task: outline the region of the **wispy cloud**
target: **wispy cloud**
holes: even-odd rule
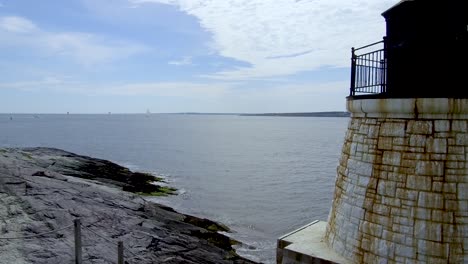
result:
[[[0,17],[0,28],[7,31],[18,33],[29,33],[37,30],[38,29],[35,24],[28,20],[24,18],[15,16],[7,16],[3,17]]]
[[[55,32],[44,30],[39,27],[31,21],[25,18],[16,16],[5,16],[0,18],[0,47],[5,46],[12,46],[16,48],[23,47],[42,55],[57,56],[64,58],[68,58],[79,64],[86,66],[92,66],[100,63],[104,63],[119,59],[125,58],[150,50],[144,45],[140,44],[93,34],[78,32]]]
[[[188,65],[192,65],[192,57],[190,56],[186,56],[179,60],[173,60],[168,62],[168,64],[173,65],[179,66]]]
[[[0,89],[16,89],[26,91],[54,91],[67,92],[73,94],[80,94],[96,96],[101,95],[105,96],[110,95],[134,96],[143,95],[181,97],[215,97],[223,94],[234,87],[235,83],[208,83],[180,82],[139,82],[114,84],[114,83],[101,84],[81,82],[55,76],[48,76],[41,79],[28,81],[0,83]]]
[[[262,0],[232,0],[220,1],[198,0],[128,0],[135,6],[151,3],[161,3],[175,6],[184,12],[197,18],[201,26],[212,34],[213,47],[220,55],[242,61],[247,62],[250,66],[239,67],[233,70],[221,71],[210,76],[214,78],[238,80],[243,79],[252,79],[288,75],[320,68],[324,66],[341,67],[349,66],[349,51],[352,46],[357,46],[376,41],[384,35],[384,20],[379,14],[392,5],[398,0],[384,0],[377,2],[362,0],[351,1],[345,0],[305,0],[301,1],[287,0],[266,1]]]
[[[279,55],[267,57],[267,59],[272,59],[285,58],[296,57],[308,54],[314,51],[312,48],[311,50],[303,51],[304,52],[299,52],[291,54],[283,55]]]

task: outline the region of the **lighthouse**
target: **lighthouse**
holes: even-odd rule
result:
[[[351,54],[351,80],[346,105],[351,116],[345,137],[335,179],[334,197],[327,222],[315,221],[278,239],[277,263],[468,263],[468,14],[467,1],[459,0],[436,1],[404,0],[382,13],[386,23],[386,36],[380,41],[358,48],[353,48]]]

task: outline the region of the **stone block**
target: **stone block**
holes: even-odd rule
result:
[[[369,222],[362,222],[361,227],[362,232],[368,234],[373,237],[381,237],[383,229],[380,225]]]
[[[466,161],[466,156],[462,154],[453,154],[449,153],[448,155],[447,153],[447,160],[450,161]]]
[[[401,188],[397,188],[396,193],[396,198],[398,198],[404,200],[410,200],[414,201],[417,200],[418,196],[418,191]],[[412,177],[414,177],[413,175]]]
[[[411,120],[409,121],[408,122],[408,133],[411,134],[420,134],[427,135],[432,134],[433,130],[433,126],[432,121],[431,121]]]
[[[449,120],[435,120],[434,123],[434,128],[435,132],[448,132],[450,129],[450,124]]]
[[[419,239],[418,243],[421,241],[433,241],[442,242],[442,224],[440,223],[436,223],[424,220],[420,220],[415,220],[414,235],[415,239]]]
[[[444,257],[438,258],[440,257],[435,257],[429,256],[426,261],[428,261],[425,263],[438,264],[445,264],[447,263],[447,259]]]
[[[465,147],[463,146],[449,146],[448,149],[448,153],[453,154],[457,154],[464,155],[465,153]]]
[[[432,191],[435,192],[442,192],[443,188],[443,183],[441,182],[433,182],[432,185]]]
[[[364,143],[365,136],[360,134],[355,133],[353,136],[352,141],[358,143]]]
[[[459,183],[457,189],[457,195],[459,200],[468,200],[468,183]]]
[[[445,200],[445,209],[449,211],[458,211],[458,201],[454,200]]]
[[[430,160],[430,158],[429,154],[423,153],[416,153],[406,152],[402,154],[403,161],[404,160]]]
[[[395,247],[395,255],[407,258],[415,258],[416,252],[416,250],[412,247],[401,244],[396,244]]]
[[[406,215],[402,216],[397,216],[393,215],[393,223],[396,224],[404,226],[413,226],[414,224],[414,220],[412,217],[411,219],[408,213]],[[392,230],[398,233],[402,233],[407,234],[409,233],[401,232],[403,230],[397,229],[399,230]]]
[[[460,201],[459,202],[459,211],[461,215],[463,215],[468,216],[467,213],[468,215],[468,200],[462,200]]]
[[[445,167],[451,169],[464,169],[466,164],[466,162],[462,161],[449,161],[445,162]]]
[[[362,161],[363,161],[367,163],[374,163],[375,159],[376,156],[374,154],[370,154],[367,152],[365,152],[362,157]]]
[[[403,122],[386,122],[381,124],[379,136],[389,137],[404,137],[405,133],[405,123]]]
[[[409,140],[409,146],[414,147],[424,147],[426,144],[426,136],[424,135],[410,135]]]
[[[409,212],[407,208],[396,207],[392,207],[391,210],[391,214],[392,216],[397,218],[400,217],[405,217],[409,216]],[[396,220],[393,222],[396,223]]]
[[[402,200],[401,202],[402,206],[411,207],[413,207],[417,205],[417,202],[416,201],[406,200]]]
[[[426,151],[430,153],[438,153],[443,154],[447,153],[447,140],[444,138],[438,138],[428,137],[426,141]],[[451,153],[450,150],[449,153]]]
[[[448,139],[452,139],[452,140],[454,139],[450,137],[452,137],[452,133],[444,132],[437,132],[439,133],[434,133],[434,138],[444,138],[448,140]],[[450,143],[449,144],[450,146]]]
[[[445,222],[446,220],[446,212],[442,210],[437,209],[433,209],[432,211],[431,209],[431,214],[430,219],[434,222]],[[449,220],[448,218],[447,221]]]
[[[461,173],[465,171],[464,170],[456,169],[446,169],[447,174],[445,176],[445,181],[449,183],[468,183],[468,177],[464,177],[463,175],[468,175],[468,174],[463,174]]]
[[[366,124],[372,125],[376,125],[377,123],[377,119],[371,118],[366,118],[365,121]]]
[[[404,152],[407,150],[407,146],[395,145],[393,145],[392,149],[393,151]]]
[[[361,241],[361,245],[362,249],[363,249],[367,251],[369,251],[371,249],[370,240],[368,239],[362,239]]]
[[[444,175],[444,163],[441,161],[416,161],[415,173],[418,175],[436,176],[440,176]]]
[[[425,149],[422,147],[408,147],[407,151],[415,153],[425,153]]]
[[[368,137],[373,139],[377,139],[379,134],[379,127],[375,126],[370,126],[368,132]]]
[[[352,118],[350,123],[348,123],[348,129],[353,130],[358,130],[360,126],[362,121],[366,119],[360,118]]]
[[[358,143],[354,142],[353,142],[349,144],[349,147],[347,146],[346,145],[346,149],[345,153],[350,155],[353,156],[355,155],[357,151],[357,147]]]
[[[363,259],[364,263],[379,263],[377,262],[376,261],[377,256],[375,256],[375,255],[368,252],[365,252],[363,256]]]
[[[358,143],[356,146],[356,152],[362,152],[360,153],[364,152],[364,147],[363,146],[365,145]]]
[[[432,153],[428,156],[430,157],[429,160],[439,161],[443,161],[447,160],[447,154],[434,154]]]
[[[468,134],[464,133],[458,133],[457,135],[456,133],[455,140],[455,145],[462,146],[467,146],[468,144]]]
[[[416,164],[414,160],[412,160],[402,159],[401,164],[399,164],[403,167],[410,168],[414,168]]]
[[[401,161],[401,152],[391,151],[384,151],[383,153],[382,164],[384,165],[399,166]]]
[[[431,220],[431,209],[425,208],[413,208],[412,213],[414,218],[418,220],[423,220],[427,221]]]
[[[444,198],[442,194],[429,192],[419,192],[418,201],[418,206],[423,208],[427,208],[440,209],[444,208]]]
[[[361,124],[358,131],[359,134],[367,135],[369,131],[369,125],[368,125],[364,123],[365,124]]]
[[[378,243],[374,243],[374,246],[377,247],[373,249],[373,252],[376,252],[378,256],[383,257],[378,263],[381,263],[386,261],[394,257],[395,247],[394,243],[389,242],[391,241],[382,240],[378,240]]]
[[[388,177],[386,178],[390,181],[393,181],[399,183],[406,183],[407,174],[408,170],[407,168],[399,168],[401,169],[397,172],[399,173],[388,173]],[[404,184],[402,185],[399,186],[399,187],[403,187],[406,185]],[[404,161],[405,160],[401,161],[404,162]],[[398,188],[398,184],[397,186]]]
[[[465,120],[452,120],[452,129],[450,129],[454,132],[461,132],[466,133],[467,131],[467,121]]]
[[[448,244],[425,240],[419,240],[418,243],[418,249],[426,254],[426,255],[431,256],[436,256],[441,258],[445,258],[448,257],[447,254]],[[430,263],[432,262],[428,262],[426,263]]]
[[[404,237],[409,238],[407,237],[412,237],[414,230],[414,221],[415,220],[411,219],[412,224],[408,226],[408,225],[397,224],[393,224],[392,227],[392,231],[396,232],[395,233],[403,234],[407,235]],[[407,242],[405,238],[405,244],[408,245],[408,242]],[[410,246],[412,244],[410,243],[409,243]]]
[[[372,210],[373,208],[373,212],[382,216],[388,216],[390,213],[390,209],[392,209],[388,206],[380,204],[374,204]]]
[[[390,241],[394,243],[403,244],[405,243],[405,237],[403,234],[397,233],[392,232],[394,231],[388,230],[383,230],[382,234],[382,238],[385,240]]]
[[[392,138],[388,137],[379,137],[378,140],[377,148],[383,150],[391,150],[392,148],[392,144],[393,142]]]
[[[366,187],[368,186],[370,178],[369,176],[362,176],[362,175],[358,177],[358,179],[357,183],[359,186]]]
[[[364,144],[368,146],[371,146],[373,148],[376,144],[377,146],[377,138],[373,139],[374,138],[369,138],[369,137],[365,139]]]
[[[381,180],[378,183],[377,190],[377,194],[380,195],[386,196],[395,197],[396,187],[396,183],[391,181]]]
[[[431,177],[426,176],[422,176],[408,175],[406,183],[406,185],[408,189],[419,190],[424,190],[428,191],[431,190],[432,186],[432,182]]]
[[[373,165],[372,163],[363,162],[358,160],[353,159],[349,159],[347,163],[347,167],[349,171],[351,171],[357,175],[366,176],[370,177],[371,175],[372,177]]]
[[[404,146],[408,145],[408,139],[405,137],[406,138],[396,137],[394,138],[393,139],[392,144],[395,145]]]

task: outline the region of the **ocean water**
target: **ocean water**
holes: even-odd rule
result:
[[[228,235],[245,243],[237,251],[244,256],[263,263],[275,263],[276,241],[278,237],[314,220],[326,220],[330,209],[337,167],[349,118],[311,117],[267,117],[224,115],[174,115],[170,114],[86,115],[4,115],[0,116],[0,147],[29,147],[42,146],[59,148],[79,154],[110,160],[136,171],[150,172],[163,176],[171,186],[178,188],[179,195],[161,198],[150,198],[156,201],[173,207],[178,211],[222,222],[233,230]]]

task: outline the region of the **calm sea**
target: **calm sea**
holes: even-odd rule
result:
[[[169,114],[131,115],[0,115],[0,147],[23,147],[42,146],[59,148],[79,154],[111,160],[134,170],[153,172],[166,178],[169,184],[179,189],[179,196],[154,199],[182,212],[219,221],[229,226],[233,231],[230,236],[244,242],[245,246],[237,250],[240,254],[265,263],[274,263],[276,238],[314,220],[326,220],[330,209],[337,166],[349,118],[289,117],[267,117],[216,115],[173,115]]]

